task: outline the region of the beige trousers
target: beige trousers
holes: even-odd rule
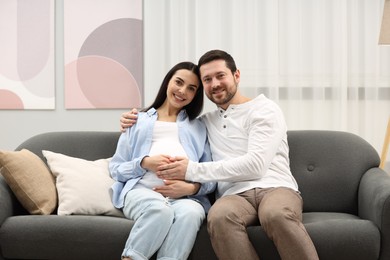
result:
[[[282,187],[280,188],[254,189],[235,195],[231,195],[225,196],[217,200],[210,210],[208,216],[208,230],[215,253],[220,260],[255,260],[259,258],[246,232],[246,227],[260,223],[262,227],[268,236],[274,243],[279,253],[280,257],[284,260],[315,260],[319,259],[315,248],[305,228],[302,223],[302,210],[303,204],[301,196],[295,191],[291,189]]]

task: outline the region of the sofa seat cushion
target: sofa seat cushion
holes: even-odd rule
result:
[[[314,213],[303,213],[303,222],[316,248],[321,260],[332,260],[336,259],[353,260],[362,260],[379,259],[381,239],[380,241],[380,232],[376,226],[370,221],[361,219],[354,215],[342,213],[312,212]],[[253,244],[256,244],[256,250],[259,255],[260,259],[280,259],[275,246],[267,237],[265,233],[260,226],[247,227],[249,236]]]
[[[327,255],[326,259],[351,259],[358,260],[379,259],[381,240],[381,236],[380,231],[376,225],[371,221],[359,218],[358,216],[342,213],[304,213],[303,223],[305,224],[307,230],[316,246],[316,247],[321,259],[321,255]]]
[[[0,229],[1,250],[4,257],[16,259],[70,259],[74,260],[83,259],[112,259],[113,254],[118,260],[134,221],[123,218],[103,216],[60,216],[56,215],[42,216],[25,215],[11,217],[6,220]],[[371,222],[350,214],[338,213],[327,213],[318,212],[314,213],[304,213],[303,222],[316,247],[321,260],[332,260],[336,259],[367,260],[379,258],[380,242],[380,233],[377,227]],[[268,238],[260,226],[250,226],[248,230],[249,237],[261,259],[280,259],[273,242]],[[211,260],[215,259],[207,232],[205,223],[199,231],[190,259],[206,259]]]
[[[134,222],[125,218],[108,216],[91,216],[73,215],[69,216],[49,215],[44,216],[26,215],[9,217],[3,224],[0,229],[1,250],[2,254],[5,258],[16,259],[69,259],[75,260],[80,259],[114,259],[119,259],[132,226]]]

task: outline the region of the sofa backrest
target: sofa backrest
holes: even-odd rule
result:
[[[291,170],[298,183],[304,202],[304,212],[342,212],[356,214],[358,205],[358,192],[360,180],[365,172],[372,167],[379,167],[379,156],[375,149],[367,142],[358,136],[350,133],[334,131],[299,130],[288,132],[288,139],[290,150],[290,160]],[[55,132],[40,134],[29,139],[18,146],[16,150],[28,149],[44,159],[41,150],[47,150],[89,160],[94,160],[114,156],[120,132],[104,132],[78,131],[76,132]]]
[[[304,202],[304,212],[342,212],[346,213],[357,214],[358,208],[358,192],[360,181],[364,173],[369,169],[373,167],[378,167],[379,163],[379,156],[376,150],[366,141],[360,137],[354,134],[345,132],[333,131],[299,130],[299,131],[288,131],[288,141],[290,149],[290,162],[291,170],[298,183]]]
[[[114,155],[120,134],[119,132],[79,131],[69,132],[50,132],[37,135],[30,138],[18,146],[15,150],[27,149],[41,157],[45,161],[41,150],[46,150],[88,160],[94,160],[111,157]]]

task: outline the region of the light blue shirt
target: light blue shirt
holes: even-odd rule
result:
[[[147,171],[141,167],[141,162],[144,157],[148,156],[151,148],[154,125],[157,119],[157,112],[153,107],[146,112],[139,112],[137,123],[133,126],[127,129],[119,138],[116,151],[109,165],[111,177],[116,181],[112,186],[113,195],[112,198],[113,203],[116,208],[123,208],[125,195],[134,187]],[[203,162],[211,161],[211,154],[207,136],[207,130],[203,122],[199,119],[189,120],[189,119],[184,109],[178,115],[177,120],[179,136],[179,140],[185,151],[189,160]],[[201,184],[201,188],[196,195],[187,197],[200,202],[207,212],[211,205],[206,194],[213,192],[216,187],[216,182],[206,182]]]

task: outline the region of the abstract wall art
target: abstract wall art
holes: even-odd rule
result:
[[[65,0],[64,5],[64,62],[65,105],[66,109],[100,109],[141,107],[143,98],[143,23],[142,0]]]
[[[54,0],[36,0],[32,1],[22,0],[0,0],[0,7],[0,109],[55,109],[55,75],[54,52]]]

